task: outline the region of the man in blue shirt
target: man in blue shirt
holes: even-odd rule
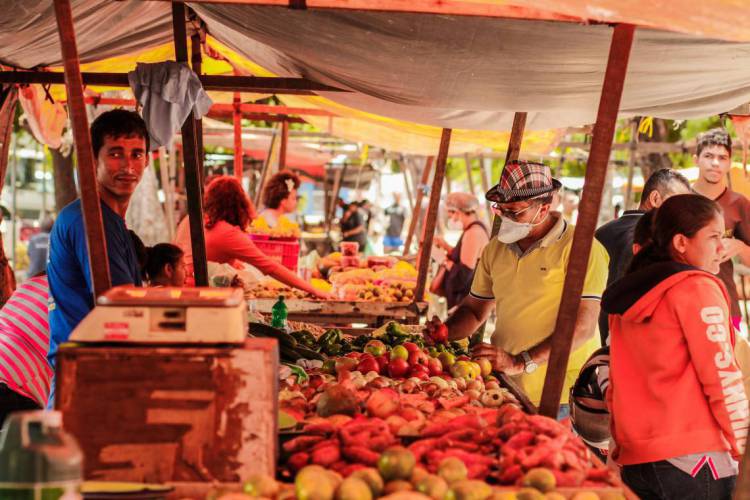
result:
[[[112,286],[129,284],[140,286],[142,282],[134,245],[124,221],[129,202],[148,163],[149,136],[144,121],[137,113],[119,109],[103,113],[91,124],[91,135],[93,151],[96,161],[96,171]],[[48,359],[53,367],[59,344],[67,340],[80,321],[95,307],[81,203],[79,199],[66,206],[59,214],[50,236],[49,262],[47,268],[50,291],[50,325],[51,335]]]

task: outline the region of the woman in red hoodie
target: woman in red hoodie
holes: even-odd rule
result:
[[[606,396],[611,414],[611,430],[615,445],[612,458],[621,465],[623,481],[642,498],[667,499],[730,499],[737,474],[737,462],[744,450],[748,426],[748,402],[733,352],[733,334],[726,290],[716,275],[723,256],[724,224],[720,207],[713,201],[698,195],[689,194],[671,197],[657,210],[653,226],[653,240],[635,256],[627,274],[604,293],[602,308],[610,314],[611,343],[610,358],[610,386]]]

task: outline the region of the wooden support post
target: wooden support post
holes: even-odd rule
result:
[[[188,211],[193,258],[193,262],[195,282],[196,286],[208,286],[207,258],[203,228],[202,188],[201,164],[199,158],[199,150],[197,142],[197,126],[192,110],[182,126],[183,152]],[[174,38],[176,61],[187,63],[188,56],[185,26],[186,20],[184,3],[174,2],[172,6],[172,14]]]
[[[518,160],[520,153],[527,116],[527,112],[516,112],[514,116],[511,133],[505,160],[505,166],[510,162]],[[491,238],[495,238],[497,236],[500,226],[501,221],[500,217],[495,216],[493,222],[491,233]]]
[[[483,191],[482,196],[489,191],[491,183],[491,158],[489,161],[489,168],[487,165],[487,160],[482,154],[480,157],[480,169],[482,188]],[[485,199],[486,215],[487,217],[488,227],[492,225],[492,214],[491,203]]]
[[[242,138],[241,115],[240,106],[241,102],[240,97],[240,93],[234,93],[233,103],[234,107],[233,116],[234,138],[234,176],[241,181],[243,174],[243,161]]]
[[[407,197],[407,202],[409,206],[412,213],[414,210],[414,201],[413,197],[414,195],[411,187],[410,186],[410,178],[411,165],[406,158],[402,163],[402,172],[404,180],[404,184]]]
[[[11,85],[4,93],[0,93],[0,179],[5,180],[9,159],[10,143],[13,130],[15,113],[18,100],[18,89]],[[4,250],[2,235],[0,235],[0,307],[2,307],[12,294],[16,287],[15,276]],[[3,185],[0,183],[0,191]],[[0,213],[0,221],[3,217]],[[15,186],[11,186],[15,191]]]
[[[276,126],[274,126],[266,158],[263,165],[258,183],[254,201],[256,208],[260,208],[260,204],[262,197],[263,189],[264,191],[267,178],[272,167],[271,166],[276,148],[276,145],[279,138],[278,130]]]
[[[326,219],[330,231],[331,223],[335,215],[343,179],[346,169],[346,164],[344,164],[341,169],[336,169],[334,172],[334,182],[332,188],[330,203]]]
[[[466,169],[467,177],[467,181],[470,193],[476,197],[476,192],[475,185],[473,180],[472,171],[472,159],[469,153],[466,153],[465,156]]]
[[[71,119],[76,150],[81,201],[89,261],[90,274],[95,298],[108,290],[111,286],[107,249],[102,220],[102,214],[96,178],[96,164],[93,152],[83,93],[83,85],[80,68],[70,0],[54,0],[54,4],[63,59],[68,106]]]
[[[281,124],[281,139],[279,157],[279,171],[284,170],[287,166],[287,152],[289,133],[289,123],[285,118]]]
[[[204,163],[204,148],[202,119],[195,118],[196,142],[196,153],[200,177],[200,182],[201,194],[203,191],[203,181],[205,176]],[[202,72],[201,42],[199,33],[194,33],[191,37],[191,63],[192,69],[196,75],[200,76]]]
[[[423,234],[423,239],[420,244],[420,248],[417,265],[418,269],[417,284],[414,297],[414,302],[422,302],[424,297],[433,241],[441,195],[443,181],[445,177],[447,158],[449,149],[452,130],[445,128],[442,131],[439,153],[437,157],[435,171],[432,184],[425,226]]]
[[[403,255],[405,256],[410,253],[411,245],[420,216],[422,203],[430,173],[434,160],[434,156],[429,156],[425,159],[425,163],[422,174],[420,185],[415,188],[415,200],[406,241],[405,243]],[[442,188],[442,179],[440,187]]]
[[[564,283],[564,288],[554,332],[551,340],[552,344],[540,406],[540,413],[553,418],[557,415],[571,348],[589,258],[597,222],[620,102],[635,30],[634,24],[617,24],[614,29],[592,141],[585,175],[584,188]]]
[[[637,146],[638,123],[634,118],[631,123],[631,134],[628,163],[628,177],[623,210],[629,210],[634,204],[632,199],[633,195],[633,179],[636,162]]]

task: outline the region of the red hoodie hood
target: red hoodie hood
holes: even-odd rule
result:
[[[720,284],[720,280],[712,274],[692,266],[670,261],[654,264],[636,272],[627,275],[609,286],[602,297],[602,309],[608,313],[622,315],[625,320],[641,323],[650,320],[656,308],[668,291],[677,284],[693,276],[698,275],[710,277]]]

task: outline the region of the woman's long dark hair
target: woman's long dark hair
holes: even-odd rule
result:
[[[701,195],[693,194],[685,194],[669,197],[656,211],[651,229],[651,240],[634,257],[626,273],[629,274],[638,271],[655,263],[673,260],[672,249],[672,241],[675,235],[681,234],[691,238],[701,229],[710,223],[717,215],[721,216],[722,212],[720,207],[716,202]]]

